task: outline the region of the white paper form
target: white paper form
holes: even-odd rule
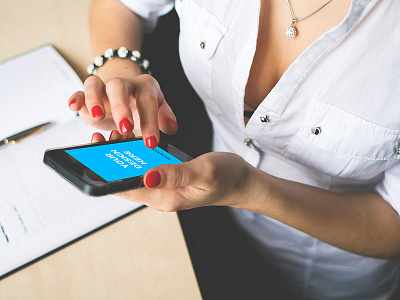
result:
[[[0,135],[9,135],[16,132],[10,129],[10,124],[15,124],[10,115],[17,115],[24,120],[24,125],[18,130],[23,130],[32,125],[51,120],[55,123],[40,133],[23,140],[15,145],[4,146],[0,148],[0,277],[27,263],[48,253],[140,207],[141,205],[115,196],[97,197],[92,197],[85,195],[49,168],[43,164],[43,156],[46,149],[85,143],[89,141],[94,130],[73,113],[69,112],[66,101],[71,94],[82,87],[82,83],[78,80],[69,83],[69,87],[58,82],[62,78],[55,75],[48,80],[42,80],[42,76],[30,77],[29,85],[36,91],[47,90],[36,94],[32,93],[29,98],[18,99],[21,103],[7,104],[3,106],[4,99],[0,97]],[[23,103],[36,100],[44,106],[50,101],[60,101],[64,104],[53,104],[42,111],[48,111],[39,118],[36,113],[26,109]],[[62,59],[57,52],[50,51],[47,57]],[[42,73],[29,67],[24,71]],[[9,85],[7,93],[10,97],[14,96]],[[4,106],[8,110],[12,110],[10,114],[3,110]],[[28,107],[32,110],[35,106],[28,103]],[[56,88],[50,88],[51,85],[58,86],[61,92]],[[18,107],[19,113],[13,111],[14,107]],[[2,74],[3,63],[0,67],[0,74]],[[21,95],[26,92],[19,92],[15,93]],[[50,79],[57,81],[50,83]],[[8,118],[9,123],[3,121]],[[26,58],[22,56],[17,59]]]
[[[15,133],[47,121],[64,121],[70,119],[75,113],[67,109],[67,99],[75,92],[79,90],[83,90],[83,84],[75,72],[55,49],[51,45],[47,45],[22,55],[11,59],[0,64],[0,140]]]

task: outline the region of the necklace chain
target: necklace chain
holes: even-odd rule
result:
[[[301,18],[296,18],[294,17],[290,3],[290,0],[287,0],[287,2],[290,14],[292,21],[292,23],[290,27],[286,29],[286,32],[285,32],[288,37],[293,38],[297,35],[297,31],[295,27],[294,26],[295,23],[305,19],[309,17],[317,12],[334,0],[330,0],[314,11],[307,15]]]

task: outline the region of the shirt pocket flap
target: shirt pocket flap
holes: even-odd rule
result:
[[[181,26],[181,33],[192,42],[191,50],[204,59],[208,59],[212,58],[216,51],[221,40],[227,31],[227,29],[215,16],[193,0],[187,0],[182,5],[183,12],[181,15],[181,22],[190,25],[190,37],[185,36],[186,30],[185,26]]]
[[[319,147],[327,150],[331,152],[369,160],[383,160],[394,159],[398,157],[399,137],[399,130],[386,128],[359,117],[353,114],[324,102],[314,99],[313,104],[309,110],[303,127],[301,133],[303,138],[309,142]]]
[[[202,54],[205,59],[209,59],[213,57],[220,42],[227,30],[213,15],[209,21],[204,30],[200,36],[200,46]]]
[[[226,26],[219,21],[217,17],[208,10],[206,4],[198,0],[183,0],[181,7],[180,27],[179,48],[181,62],[186,75],[196,92],[200,97],[208,109],[214,113],[220,115],[222,111],[214,97],[213,90],[213,70],[216,54],[223,38],[228,30]]]
[[[387,128],[369,121],[349,112],[319,100],[313,99],[303,124],[291,143],[285,151],[285,156],[289,156],[295,160],[334,176],[348,177],[355,176],[368,177],[375,176],[382,172],[400,159],[399,149],[400,141],[400,130]]]

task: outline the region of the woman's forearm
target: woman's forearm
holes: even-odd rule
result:
[[[90,18],[90,31],[92,51],[94,56],[102,55],[107,48],[117,49],[123,45],[130,50],[140,50],[142,45],[143,33],[142,23],[139,17],[121,3],[121,2],[114,0],[94,0],[92,6]],[[141,74],[140,69],[136,63],[128,59],[113,58],[105,63],[102,67],[98,69],[98,74],[105,82],[117,75],[119,77],[133,77]]]
[[[385,258],[400,258],[400,221],[399,216],[391,206],[377,193],[345,194],[337,193],[277,178],[255,169],[252,192],[252,202],[246,203],[244,208],[266,215],[306,233],[325,242],[348,251],[367,256]]]
[[[124,46],[130,49],[140,49],[143,36],[141,19],[119,1],[113,0],[94,0],[91,11],[90,20],[90,28],[91,44],[94,55],[99,55],[103,54],[104,50],[108,48],[117,48],[121,46]]]

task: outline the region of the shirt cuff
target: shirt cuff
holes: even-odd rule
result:
[[[145,33],[151,33],[155,29],[159,17],[167,13],[173,9],[174,5],[174,0],[155,0],[151,1],[137,0],[118,0],[123,4],[132,11],[140,17],[143,23],[143,29]]]

